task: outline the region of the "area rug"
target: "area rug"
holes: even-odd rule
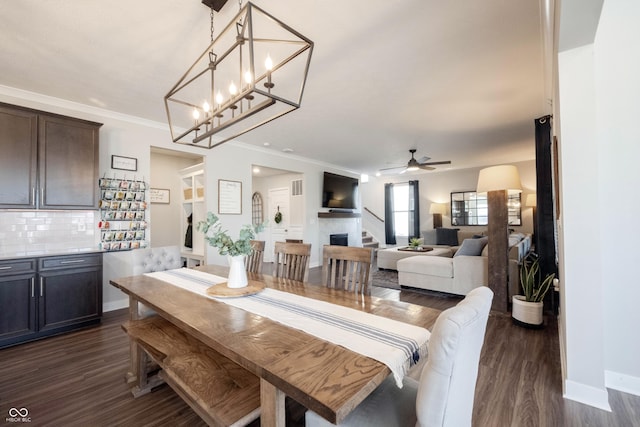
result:
[[[375,269],[372,273],[372,280],[371,282],[372,286],[394,289],[400,290],[401,288],[398,283],[398,274],[396,270]]]
[[[419,293],[428,296],[447,299],[451,298],[456,299],[461,299],[462,297],[452,294],[431,290],[408,287],[401,288],[398,282],[398,274],[396,270],[374,269],[371,274],[372,281],[371,282],[372,286],[399,290]]]

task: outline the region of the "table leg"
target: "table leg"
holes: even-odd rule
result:
[[[139,349],[137,345],[134,340],[130,339],[130,366],[129,370],[125,376],[125,380],[127,384],[135,384],[139,383],[138,379],[139,375]],[[129,295],[129,320],[139,320],[138,302],[136,299]]]
[[[285,427],[285,394],[274,386],[265,380],[261,378],[261,413],[260,417],[261,423],[261,427]]]

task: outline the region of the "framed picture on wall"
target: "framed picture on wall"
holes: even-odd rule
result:
[[[135,158],[121,156],[115,155],[111,155],[111,168],[114,169],[124,170],[131,171],[137,171],[137,159]]]
[[[168,189],[150,188],[150,202],[156,204],[170,204],[170,190]]]
[[[218,179],[218,214],[242,214],[242,183],[239,181],[233,181]]]

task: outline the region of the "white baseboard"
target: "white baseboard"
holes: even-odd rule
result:
[[[605,371],[605,381],[606,387],[620,391],[638,396],[640,396],[640,378],[632,376],[611,371]]]
[[[116,310],[124,308],[127,308],[129,305],[129,298],[125,299],[114,301],[107,302],[103,304],[103,312],[107,312]]]
[[[572,400],[607,411],[611,412],[611,408],[608,399],[608,393],[606,388],[601,389],[579,383],[569,380],[564,380],[564,392],[563,397]]]

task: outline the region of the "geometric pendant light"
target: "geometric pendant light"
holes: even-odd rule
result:
[[[211,10],[211,43],[166,95],[164,101],[173,142],[206,148],[212,148],[282,116],[300,107],[313,49],[313,42],[249,1],[239,12],[216,38],[213,34],[213,7],[210,0],[202,0]],[[218,11],[226,0],[213,0],[219,3]]]

